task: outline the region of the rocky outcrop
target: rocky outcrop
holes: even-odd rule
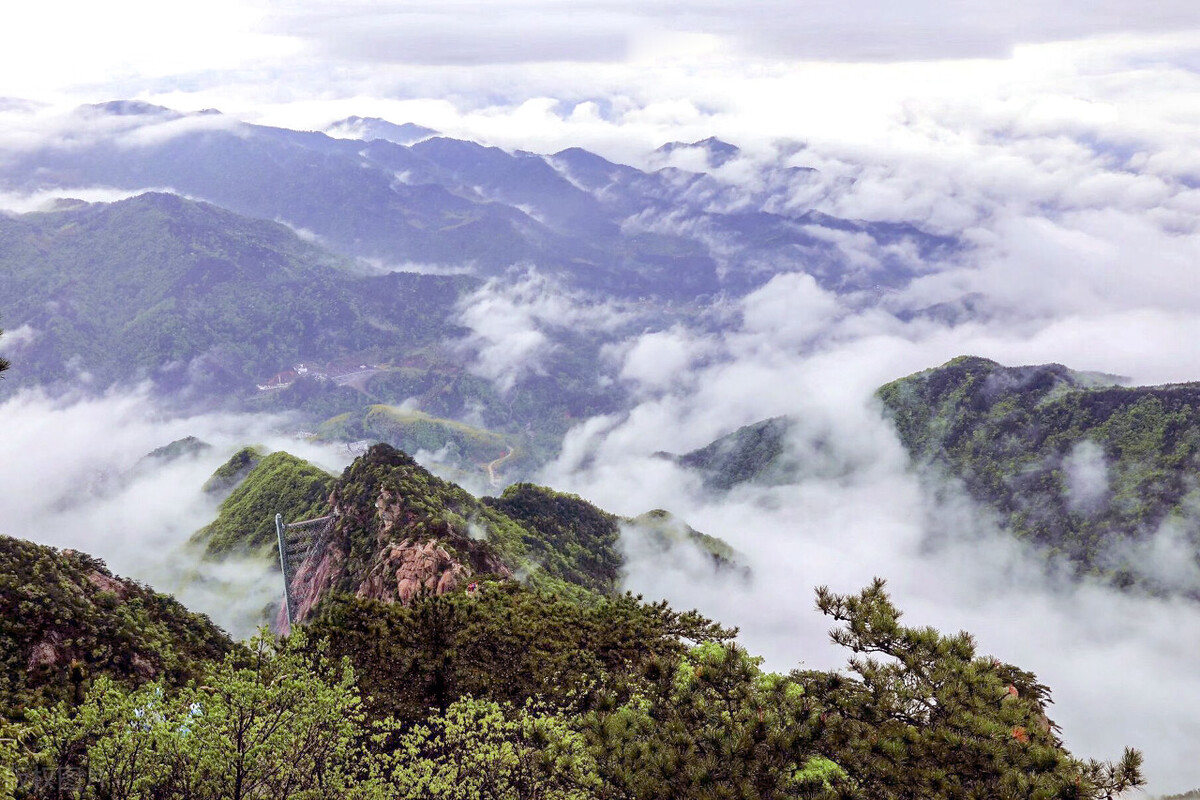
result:
[[[61,648],[61,642],[54,640],[58,638],[53,635],[34,644],[30,651],[26,666],[26,671],[31,673],[40,670],[52,670],[66,663],[67,659]]]
[[[419,594],[441,595],[458,588],[470,574],[469,570],[451,556],[447,550],[434,540],[423,543],[409,542],[394,544],[381,552],[374,567],[358,589],[357,596],[365,598],[393,599],[406,604]]]
[[[76,699],[99,674],[124,682],[140,683],[161,678],[174,685],[196,678],[197,665],[224,656],[233,642],[207,618],[190,612],[174,600],[138,583],[113,574],[102,561],[75,550],[59,550],[0,535],[0,667],[8,677],[0,682],[0,709],[23,707],[32,703]]]
[[[577,496],[530,484],[514,484],[498,497],[476,498],[460,487],[431,474],[407,455],[386,444],[376,444],[347,468],[332,490],[328,504],[318,515],[330,515],[333,521],[294,571],[290,589],[296,620],[310,619],[321,599],[335,592],[390,603],[410,604],[418,598],[455,592],[485,575],[505,579],[518,576],[532,588],[578,598],[619,593],[623,558],[618,542],[623,521]],[[680,546],[698,552],[719,569],[731,568],[746,575],[727,544],[682,526],[676,537]],[[655,553],[670,558],[678,555],[664,541]],[[286,613],[281,609],[276,621],[279,631],[287,628]],[[667,525],[663,511],[657,527]]]
[[[476,507],[484,508],[466,492],[429,474],[407,455],[386,445],[376,445],[347,469],[330,496],[334,523],[320,536],[296,571],[291,586],[297,620],[309,619],[321,598],[337,591],[363,598],[406,604],[423,595],[441,595],[466,586],[475,577],[486,574],[508,579],[514,571],[486,537],[473,538],[472,526],[486,530],[488,525],[467,521]],[[276,627],[286,629],[285,611],[281,610]]]
[[[86,574],[87,581],[98,590],[102,592],[107,592],[115,596],[119,601],[123,601],[127,599],[130,593],[130,589],[128,585],[111,576],[97,570],[92,570]]]

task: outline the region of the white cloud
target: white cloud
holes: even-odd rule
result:
[[[1103,450],[1094,442],[1086,440],[1076,445],[1064,460],[1063,467],[1066,473],[1067,503],[1073,512],[1088,514],[1097,511],[1109,492],[1108,464]]]
[[[711,343],[691,336],[679,326],[668,330],[645,333],[623,347],[613,348],[614,353],[624,350],[619,375],[623,380],[632,381],[643,391],[651,393],[669,388],[674,384],[688,379],[696,363],[714,348]]]
[[[741,303],[745,330],[748,334],[769,334],[774,347],[800,347],[822,332],[828,330],[840,311],[840,306],[835,296],[819,288],[811,276],[801,273],[776,275],[764,286],[745,297]]]
[[[628,314],[610,304],[569,292],[557,281],[529,267],[515,280],[492,279],[458,302],[459,323],[472,331],[459,345],[459,350],[469,359],[471,371],[494,382],[501,392],[507,392],[525,375],[543,373],[543,360],[556,348],[552,333],[568,330],[600,334],[611,331],[628,319]]]
[[[28,324],[24,324],[14,329],[6,331],[0,337],[0,354],[5,353],[10,353],[21,348],[23,346],[32,342],[38,337],[38,331]]]
[[[277,599],[280,587],[270,565],[234,560],[218,565],[201,562],[187,546],[190,535],[216,517],[216,500],[200,491],[205,479],[240,446],[258,442],[272,449],[285,449],[332,471],[339,471],[350,457],[334,447],[321,447],[291,439],[285,417],[216,414],[174,418],[161,413],[144,389],[85,400],[53,400],[35,392],[22,392],[0,404],[0,413],[6,421],[4,437],[0,437],[0,503],[5,511],[0,534],[82,550],[105,560],[115,573],[149,583],[157,590],[175,593],[189,608],[206,613],[237,636],[248,635],[260,623],[263,606]],[[149,451],[191,434],[214,446],[200,455],[152,465],[140,461]]]

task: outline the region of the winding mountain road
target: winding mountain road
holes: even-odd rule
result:
[[[515,450],[513,446],[509,445],[508,450],[506,454],[488,463],[486,467],[490,484],[493,486],[499,486],[499,482],[495,474],[495,469],[514,454]]]

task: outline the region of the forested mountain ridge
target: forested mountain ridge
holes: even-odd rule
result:
[[[793,423],[788,417],[775,417],[745,426],[702,447],[682,455],[663,453],[659,455],[698,473],[707,489],[719,491],[727,491],[743,483],[777,484],[790,482],[796,478],[800,466],[792,461],[788,448],[787,438]]]
[[[580,600],[619,593],[626,565],[621,535],[637,535],[664,562],[701,554],[713,570],[734,569],[749,579],[749,571],[732,548],[720,539],[704,535],[660,510],[627,520],[600,509],[578,496],[527,483],[512,484],[497,497],[476,498],[452,482],[435,476],[408,455],[386,444],[375,444],[336,478],[284,451],[261,456],[252,448],[240,449],[209,483],[236,475],[214,521],[197,531],[192,540],[212,560],[250,556],[278,563],[274,519],[277,512],[288,522],[333,515],[333,525],[296,572],[292,590],[301,619],[313,612],[321,598],[343,592],[387,602],[409,603],[421,593],[444,594],[484,578],[518,578],[529,586]]]
[[[1200,587],[1186,579],[1192,571],[1186,561],[1176,565],[1175,576],[1155,557],[1155,548],[1180,544],[1193,560],[1200,534],[1200,487],[1195,478],[1200,461],[1200,383],[1135,388],[1118,386],[1111,376],[1074,372],[1058,364],[1008,368],[985,358],[960,357],[938,367],[889,383],[877,393],[914,460],[960,481],[972,497],[992,508],[1011,531],[1069,559],[1081,569],[1105,574],[1122,584],[1136,584],[1149,590],[1200,594]]]
[[[5,297],[8,325],[27,326],[27,341],[19,346],[23,382],[72,385],[82,376],[99,389],[116,382],[154,379],[163,391],[182,390],[208,395],[244,392],[297,361],[314,360],[319,363],[367,351],[388,352],[399,343],[412,350],[447,337],[448,317],[463,279],[407,274],[367,277],[347,272],[348,262],[302,240],[284,225],[241,217],[217,207],[168,194],[152,193],[109,204],[67,204],[53,211],[0,217],[0,293]],[[375,320],[389,320],[385,330]]]
[[[137,583],[114,576],[100,559],[78,552],[51,548],[0,535],[0,720],[20,713],[24,708],[64,699],[82,699],[84,690],[101,674],[143,682],[161,678],[175,686],[198,674],[198,664],[223,656],[233,646],[227,635],[206,617],[190,612],[172,598]]]
[[[399,265],[409,263],[473,269],[482,276],[502,273],[515,263],[534,263],[577,286],[612,296],[657,296],[683,300],[724,291],[740,294],[766,281],[783,266],[811,272],[825,285],[841,290],[904,283],[912,274],[909,261],[889,251],[898,242],[927,254],[952,250],[956,243],[903,224],[858,222],[805,211],[781,213],[774,194],[755,198],[749,207],[708,174],[671,168],[643,171],[574,147],[551,155],[506,150],[443,137],[413,139],[382,120],[344,120],[331,128],[340,137],[243,123],[216,113],[184,114],[148,104],[115,102],[79,108],[65,124],[79,132],[71,148],[52,146],[9,153],[0,167],[0,187],[15,193],[100,185],[134,191],[162,186],[259,219],[282,220],[312,232],[338,253]],[[881,263],[870,269],[846,261],[835,240],[845,234],[866,236],[880,244]],[[780,165],[764,182],[780,191],[805,179],[805,171]],[[727,145],[707,143],[716,154],[713,169],[737,153]]]
[[[1139,754],[1128,750],[1118,764],[1083,762],[1069,756],[1044,712],[1050,693],[1032,674],[976,653],[971,637],[905,627],[879,581],[855,596],[818,590],[818,607],[835,621],[834,640],[856,652],[879,653],[890,660],[851,659],[849,674],[817,671],[767,672],[725,630],[704,618],[625,595],[595,597],[584,602],[501,579],[389,605],[345,594],[330,594],[309,626],[282,640],[262,636],[242,647],[219,646],[191,655],[190,674],[146,671],[137,659],[106,662],[102,677],[51,659],[40,665],[48,686],[63,685],[68,691],[30,696],[0,719],[0,789],[17,797],[104,796],[118,798],[296,797],[504,797],[593,798],[754,796],[768,798],[1108,798],[1141,784]],[[0,600],[24,607],[44,596],[39,584],[12,580],[27,564],[0,560]],[[43,549],[36,562],[55,561],[106,576],[89,557]],[[106,583],[97,596],[114,619],[137,602]],[[204,620],[184,615],[178,635],[192,643],[212,641]],[[33,667],[10,659],[4,663],[7,685],[22,681]],[[78,626],[82,608],[59,611],[62,625]]]
[[[378,443],[347,468],[331,489],[325,513],[334,515],[331,531],[297,569],[292,588],[300,620],[309,616],[323,597],[343,593],[406,605],[422,594],[443,595],[483,579],[505,579],[517,576],[530,587],[580,601],[614,593],[619,590],[623,560],[618,547],[619,519],[575,496],[528,484],[511,485],[500,497],[477,499],[456,485],[432,475],[409,456],[389,446]],[[285,518],[294,519],[287,508]]]
[[[230,490],[222,502],[216,519],[196,532],[191,542],[202,547],[206,557],[218,559],[229,554],[279,557],[274,515],[286,510],[291,520],[318,517],[327,510],[328,496],[335,478],[320,468],[282,451],[263,456],[250,447],[240,450],[216,471],[206,486],[205,490]]]

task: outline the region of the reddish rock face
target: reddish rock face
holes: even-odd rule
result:
[[[469,568],[457,561],[437,542],[432,540],[422,543],[412,541],[392,544],[381,550],[368,577],[359,587],[356,595],[360,597],[408,603],[421,592],[438,595],[455,590],[470,574]]]
[[[347,507],[340,503],[336,494],[331,499],[337,519],[326,541],[318,545],[297,569],[291,587],[298,621],[309,617],[320,598],[336,588],[354,593],[356,597],[408,604],[421,595],[442,595],[463,587],[480,572],[510,578],[513,572],[483,543],[472,541],[466,533],[442,522],[426,524],[400,493],[386,487],[380,487],[374,501]],[[374,532],[374,555],[351,575],[348,563],[352,538],[359,541]],[[287,632],[286,610],[281,608],[276,620],[276,630]]]
[[[119,581],[98,571],[92,571],[86,575],[89,582],[100,591],[109,592],[117,596],[120,600],[124,601],[129,596],[129,590],[126,585]]]
[[[34,645],[27,662],[27,671],[33,672],[39,669],[51,669],[59,666],[65,662],[65,657],[53,641],[43,640]]]

